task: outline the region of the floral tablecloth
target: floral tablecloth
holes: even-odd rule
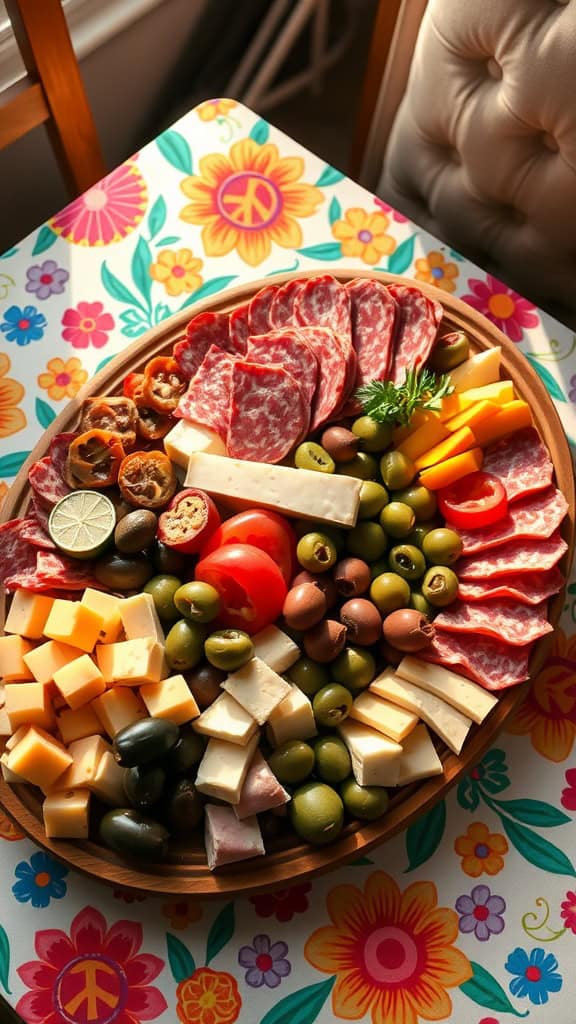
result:
[[[25,1020],[37,1024],[167,1024],[178,1019],[186,1024],[299,1024],[360,1019],[378,1024],[415,1024],[419,1020],[447,1020],[461,1024],[499,1024],[519,1018],[573,1024],[576,1018],[576,761],[576,582],[571,582],[552,654],[526,702],[497,744],[445,800],[404,834],[370,855],[323,878],[273,894],[215,904],[113,891],[62,866],[36,848],[0,813],[0,989]],[[576,340],[569,331],[239,104],[221,99],[202,104],[6,254],[0,266],[0,498],[38,438],[94,371],[155,323],[231,285],[290,269],[377,267],[428,282],[461,297],[494,321],[522,351],[546,384],[572,444],[576,444]]]

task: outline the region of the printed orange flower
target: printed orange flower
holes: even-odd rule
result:
[[[8,817],[4,813],[0,811],[0,838],[11,842],[20,840],[24,838],[24,835]],[[1,490],[0,491],[0,503],[3,497]]]
[[[455,853],[462,858],[461,868],[468,875],[475,878],[484,873],[493,876],[500,872],[504,866],[504,857],[508,852],[508,844],[506,838],[498,833],[490,833],[486,825],[482,823],[476,822],[468,827],[466,835],[457,837],[454,844]]]
[[[27,423],[25,413],[17,407],[25,393],[24,387],[19,382],[4,376],[10,369],[11,363],[9,357],[4,353],[0,353],[0,438],[7,437],[25,428]]]
[[[187,928],[190,924],[199,920],[202,916],[202,909],[201,905],[194,901],[183,898],[178,900],[171,900],[162,904],[162,912],[169,922],[172,928],[176,930],[181,930]]]
[[[568,758],[571,754],[576,736],[576,636],[567,637],[559,627],[554,635],[552,652],[545,666],[534,680],[525,700],[506,729],[514,735],[529,735],[534,749],[542,756],[553,762],[558,763]]]
[[[416,273],[414,278],[434,285],[439,288],[448,292],[455,292],[455,280],[458,276],[459,270],[455,263],[445,261],[443,254],[438,251],[431,251],[424,257],[415,260]]]
[[[396,240],[386,232],[390,222],[389,218],[384,212],[368,212],[360,208],[351,208],[346,210],[343,219],[336,220],[332,226],[332,232],[335,238],[340,241],[343,256],[359,258],[368,265],[376,265],[383,255],[390,255],[396,248]]]
[[[312,216],[325,197],[317,187],[299,181],[305,168],[302,157],[280,158],[277,146],[270,143],[259,145],[249,137],[233,144],[228,155],[218,153],[205,156],[199,161],[200,175],[185,178],[180,187],[190,202],[179,214],[185,222],[202,226],[202,242],[207,255],[213,257],[224,256],[235,250],[243,261],[251,266],[258,266],[270,255],[272,242],[286,248],[299,248],[302,243],[302,231],[297,219]]]
[[[150,276],[155,280],[163,284],[168,296],[178,296],[185,292],[191,293],[201,286],[203,279],[199,272],[203,266],[203,261],[193,257],[192,251],[186,247],[177,251],[169,250],[162,250],[158,255],[157,261],[151,264],[149,270]]]
[[[233,109],[237,106],[236,101],[228,99],[219,98],[212,99],[202,103],[196,107],[196,111],[201,120],[207,122],[215,120],[219,116],[225,116]]]
[[[47,391],[50,398],[57,402],[65,398],[74,398],[81,387],[88,379],[88,374],[82,367],[81,361],[74,357],[66,361],[59,358],[54,358],[48,361],[45,372],[41,373],[37,379],[39,386]]]
[[[195,970],[191,976],[177,986],[177,1013],[179,1020],[185,1024],[233,1024],[238,1018],[242,1003],[236,981],[229,973],[216,971],[208,967],[202,967]]]
[[[4,482],[0,482],[0,511],[2,506],[4,499],[8,491],[8,486]]]
[[[419,1016],[427,1020],[442,1020],[450,1015],[453,1006],[446,988],[459,986],[472,976],[472,968],[466,956],[453,945],[458,935],[458,915],[451,909],[437,906],[437,890],[432,882],[415,882],[402,893],[393,878],[378,870],[368,878],[364,891],[350,885],[338,886],[327,895],[327,908],[332,924],[314,931],[305,945],[305,957],[317,970],[337,975],[332,994],[333,1014],[341,1019],[356,1020],[371,1012],[372,1024],[416,1024]]]

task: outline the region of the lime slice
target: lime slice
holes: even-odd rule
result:
[[[75,490],[59,500],[50,514],[48,528],[51,539],[63,553],[78,559],[87,559],[98,556],[106,547],[112,538],[116,523],[116,512],[112,501],[103,494],[89,490]]]

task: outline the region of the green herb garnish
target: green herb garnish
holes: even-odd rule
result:
[[[443,398],[452,393],[454,389],[450,382],[449,374],[438,375],[427,369],[420,371],[414,368],[406,371],[406,377],[403,384],[397,385],[389,381],[373,380],[357,389],[355,396],[362,406],[364,413],[377,422],[395,424],[401,426],[408,426],[416,408],[435,410],[439,409]]]

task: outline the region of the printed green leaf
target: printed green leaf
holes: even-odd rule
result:
[[[111,297],[119,302],[126,303],[137,306],[141,309],[144,310],[141,300],[134,295],[109,269],[104,261],[101,268],[101,279],[104,287]]]
[[[56,417],[56,414],[53,408],[46,402],[40,398],[37,397],[35,403],[35,410],[38,421],[44,429],[48,428]]]
[[[206,965],[208,965],[234,935],[235,926],[234,903],[230,902],[223,908],[214,921],[211,927],[208,935],[206,953]]]
[[[168,958],[171,970],[174,980],[178,983],[190,977],[196,968],[194,960],[188,948],[174,935],[167,933],[166,936]]]
[[[171,311],[169,307],[166,303],[158,303],[155,308],[154,313],[154,323],[157,324],[171,315]]]
[[[297,250],[298,254],[309,258],[323,261],[330,260],[336,260],[342,258],[342,252],[340,243],[324,243]]]
[[[388,272],[396,274],[401,274],[405,272],[412,263],[416,236],[415,234],[400,244],[393,254],[389,257],[388,264]]]
[[[502,816],[501,821],[505,832],[513,846],[527,861],[549,873],[576,877],[576,872],[571,862],[565,854],[550,842],[524,826]]]
[[[32,251],[32,256],[35,256],[45,252],[54,244],[58,237],[58,236],[48,225],[44,225],[39,232]]]
[[[165,224],[167,212],[165,200],[164,200],[163,196],[159,196],[153,205],[148,218],[148,225],[151,239],[155,237]]]
[[[477,783],[469,775],[465,775],[458,784],[457,791],[457,800],[461,807],[470,811],[475,811],[479,804],[479,789]]]
[[[576,593],[576,583],[571,583],[567,588],[567,592],[572,595]]]
[[[338,183],[340,181],[345,177],[344,173],[327,164],[315,184],[317,187],[321,188]]]
[[[264,144],[268,141],[270,127],[267,121],[260,119],[254,125],[249,133],[249,137],[258,144]]]
[[[6,993],[11,994],[9,986],[10,946],[7,934],[3,926],[0,924],[0,982]]]
[[[129,338],[134,339],[139,337],[147,331],[148,327],[144,322],[138,323],[140,324],[127,325],[121,328],[121,334]]]
[[[13,256],[19,251],[17,246],[14,246],[9,249],[1,254],[0,255],[0,259],[7,259]]]
[[[460,253],[453,249],[449,249],[449,256],[459,262],[464,262],[464,258]]]
[[[138,308],[128,308],[120,313],[120,319],[123,323],[133,325],[137,324],[148,323],[148,317]]]
[[[185,138],[179,133],[173,129],[169,129],[163,133],[156,139],[156,143],[164,158],[174,167],[178,170],[187,175],[193,174],[193,163],[190,148]]]
[[[462,984],[459,988],[466,996],[479,1005],[501,1013],[511,1013],[519,1017],[526,1017],[529,1011],[522,1012],[514,1008],[504,990],[497,980],[483,967],[479,964],[471,961],[473,972],[472,978]]]
[[[0,457],[0,478],[7,477],[11,477],[16,475],[30,454],[30,450],[10,453],[4,456]]]
[[[95,370],[95,373],[97,373],[105,367],[114,357],[114,355],[109,355],[100,361]]]
[[[341,206],[337,198],[334,196],[331,201],[329,208],[329,214],[328,212],[329,221],[331,225],[341,217]]]
[[[494,801],[494,805],[511,817],[524,824],[544,828],[554,827],[571,822],[571,818],[555,807],[545,802],[526,798],[522,799],[505,801]]]
[[[559,384],[548,369],[539,362],[532,354],[525,352],[526,357],[535,371],[544,383],[551,397],[558,401],[563,402],[567,401],[566,397]]]
[[[301,989],[288,995],[268,1011],[259,1024],[313,1024],[328,998],[336,980],[334,976],[324,981]]]
[[[369,858],[365,856],[363,856],[351,862],[350,861],[350,866],[360,866],[373,865],[374,861]]]
[[[152,282],[149,273],[149,268],[152,262],[152,258],[149,246],[144,238],[140,237],[135,248],[132,258],[131,265],[131,270],[133,279],[136,286],[142,295],[148,307],[150,306],[150,301]]]
[[[183,309],[226,288],[231,282],[235,280],[237,275],[231,275],[214,278],[206,282],[186,299],[180,308]]]
[[[444,801],[440,801],[429,812],[418,819],[406,832],[406,847],[409,865],[406,871],[410,871],[421,865],[431,857],[439,846],[444,833],[446,821],[446,807]]]
[[[280,274],[292,272],[299,268],[300,262],[298,258],[295,258],[293,265],[289,267],[280,268],[269,272],[264,276],[271,277]]]
[[[166,236],[160,239],[155,242],[156,247],[158,247],[166,245],[170,245],[176,243],[180,241],[180,236]]]

